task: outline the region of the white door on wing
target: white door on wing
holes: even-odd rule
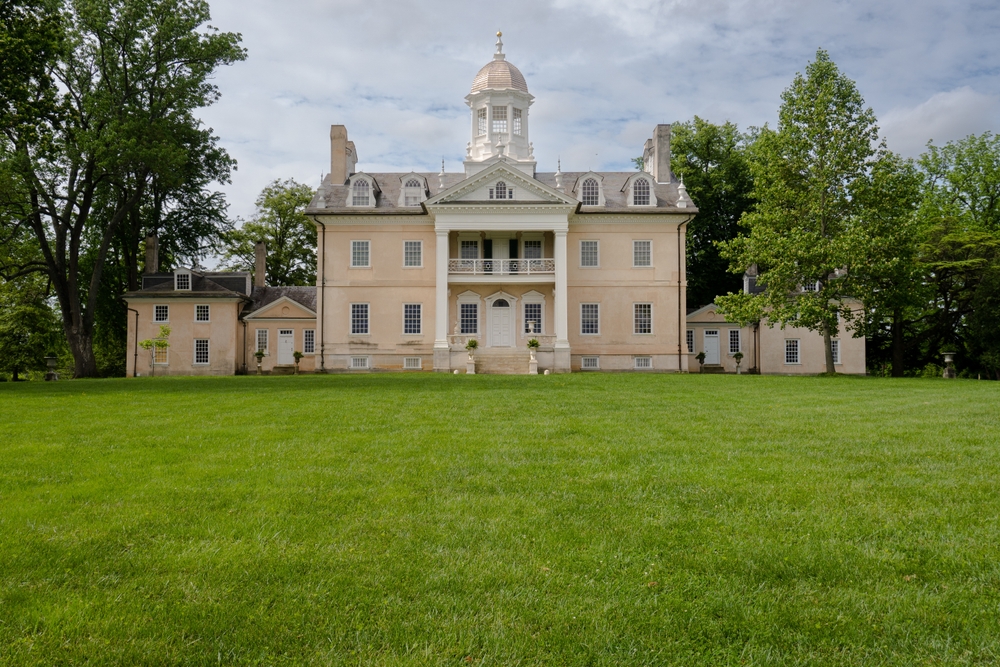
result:
[[[294,330],[279,330],[278,335],[278,356],[277,365],[290,365],[294,364]]]
[[[705,365],[716,365],[720,364],[719,330],[706,330],[704,333],[704,339]]]
[[[496,347],[510,347],[512,344],[511,321],[512,320],[510,304],[504,299],[498,299],[492,304],[491,313],[492,326],[491,339],[491,346]]]

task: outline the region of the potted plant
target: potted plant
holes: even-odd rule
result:
[[[295,351],[293,354],[295,366],[294,372],[295,376],[299,374],[299,365],[300,361],[305,355],[299,351]]]
[[[703,372],[703,367],[705,360],[706,356],[703,351],[698,353],[695,357],[699,364],[699,373]]]
[[[465,348],[468,352],[470,361],[474,360],[474,351],[478,348],[478,343],[476,339],[472,338],[467,341]]]
[[[535,338],[531,338],[527,343],[528,348],[531,360],[535,360],[537,350],[540,346],[540,342]]]
[[[256,368],[257,366],[256,375],[262,375],[262,370],[261,368],[262,360],[265,355],[264,350],[259,349],[253,354],[256,358]]]
[[[741,374],[740,365],[741,367],[741,362],[744,356],[742,352],[737,352],[732,355],[736,363],[737,374]]]

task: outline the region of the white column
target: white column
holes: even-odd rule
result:
[[[568,348],[568,298],[567,286],[568,282],[567,275],[567,231],[563,230],[554,231],[555,239],[554,259],[555,263],[555,292],[554,297],[556,348]]]
[[[436,257],[435,261],[436,279],[435,326],[435,337],[434,348],[435,352],[434,365],[435,370],[449,370],[450,364],[450,355],[448,341],[448,272],[449,250],[449,235],[447,230],[436,230]]]

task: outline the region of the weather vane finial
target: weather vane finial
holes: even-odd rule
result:
[[[497,35],[496,50],[495,59],[503,59],[504,54],[503,53],[502,31],[498,31],[496,34]]]

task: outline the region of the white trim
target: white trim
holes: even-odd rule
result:
[[[316,355],[316,329],[312,328],[306,328],[302,330],[302,351],[303,355],[307,356]],[[306,332],[312,332],[313,338],[312,351],[307,351],[306,336]]]
[[[380,190],[375,179],[371,176],[362,172],[358,172],[348,177],[347,187],[346,206],[351,208],[368,209],[376,208],[377,194]],[[360,180],[366,181],[369,186],[369,204],[353,204],[354,194],[354,184]]]
[[[653,239],[632,239],[632,253],[633,261],[632,268],[654,268],[654,264],[653,259],[654,255],[653,250]],[[649,264],[636,264],[636,256],[637,244],[641,243],[649,243]]]
[[[255,353],[262,349],[260,345],[260,333],[264,331],[265,337],[265,344],[263,348],[264,356],[269,356],[269,346],[270,338],[269,333],[270,329],[266,328],[262,329],[257,328],[255,331],[254,341],[255,343],[253,351]]]
[[[647,302],[633,302],[633,311],[632,315],[633,323],[633,335],[644,336],[650,336],[655,335],[654,322],[654,313],[653,302]],[[642,305],[649,306],[649,326],[650,330],[647,332],[638,332],[636,325],[636,307]]]
[[[742,353],[742,330],[739,328],[729,328],[727,336],[727,350],[728,356],[732,357],[737,352]],[[732,338],[734,331],[737,335],[737,349],[735,353],[732,349]]]
[[[424,256],[423,247],[423,239],[402,239],[403,257],[402,269],[413,269],[424,268],[424,264],[423,260]],[[406,248],[408,243],[415,243],[419,244],[420,263],[416,265],[407,265],[407,252]]]
[[[601,335],[601,302],[580,302],[579,307],[580,325],[579,330],[581,336],[597,336]],[[590,305],[597,306],[597,332],[583,332],[583,326],[584,321],[583,314],[583,307]]]
[[[423,337],[424,333],[423,328],[423,316],[424,312],[422,306],[422,302],[405,302],[401,304],[402,320],[402,325],[401,329],[403,337]],[[417,306],[419,309],[419,313],[418,324],[419,332],[415,333],[408,333],[406,330],[406,310],[407,306]]]
[[[474,336],[478,337],[482,335],[483,325],[482,320],[483,314],[481,304],[481,297],[478,293],[471,291],[465,291],[456,298],[457,313],[456,314],[456,334]],[[462,320],[462,304],[475,304],[477,308],[476,313],[476,332],[462,332],[461,328]]]
[[[169,347],[159,348],[154,347],[152,353],[152,364],[155,366],[169,366],[169,352],[170,348]],[[156,352],[159,350],[163,350],[165,357],[165,361],[161,362],[156,362]]]
[[[831,347],[834,348],[833,350],[834,365],[842,365],[842,355],[841,342],[839,338],[831,338]],[[833,344],[836,343],[835,347]],[[825,349],[824,352],[825,355]]]
[[[371,336],[371,309],[370,302],[350,302],[349,305],[348,328],[348,335],[353,336]],[[365,325],[366,331],[362,333],[354,333],[354,306],[365,306]]]
[[[193,341],[193,345],[192,366],[206,366],[210,365],[211,351],[210,342],[210,338],[195,338]],[[197,362],[197,345],[199,341],[205,341],[207,349],[206,350],[206,354],[207,358],[205,362]]]
[[[426,178],[415,172],[411,172],[400,177],[400,185],[397,203],[399,207],[411,209],[419,209],[422,202],[427,199],[428,189]],[[416,204],[407,205],[406,200],[407,188],[406,183],[414,178],[418,181],[420,189],[420,201]]]
[[[198,324],[211,323],[211,311],[210,304],[194,304],[194,323]],[[208,318],[203,320],[198,319],[198,310],[200,307],[204,307],[208,309]]]
[[[544,184],[506,163],[507,158],[501,156],[496,163],[479,172],[470,178],[465,179],[429,198],[425,203],[428,207],[459,201],[461,197],[498,180],[503,180],[509,185],[513,180],[515,187],[523,188],[544,200],[543,202],[530,202],[534,204],[542,203],[567,205],[575,208],[579,203],[577,199]]]
[[[286,296],[282,297],[247,315],[242,319],[249,320],[273,321],[290,320],[300,320],[315,319],[317,315],[316,312],[304,305]],[[279,304],[287,303],[297,307],[311,315],[311,317],[282,317],[273,315],[266,317],[261,317],[260,314],[267,312]]]
[[[655,191],[655,184],[651,175],[644,172],[637,172],[628,178],[621,191],[627,193],[627,206],[631,208],[645,209],[646,208],[656,208],[657,203],[657,199]],[[648,204],[634,204],[634,183],[640,179],[646,180],[649,187],[649,192],[650,200]]]
[[[787,339],[786,337],[783,353],[783,365],[802,365],[802,352],[800,339]],[[795,351],[796,361],[788,362],[788,355],[789,349],[788,344],[793,342],[795,343]]]
[[[654,370],[652,355],[637,355],[633,357],[633,370]]]
[[[597,355],[586,355],[581,357],[581,370],[600,370],[600,357]],[[587,365],[588,360],[593,363],[591,365]]]
[[[576,196],[581,205],[589,209],[600,208],[606,206],[603,183],[604,177],[596,172],[590,171],[578,177],[573,187],[572,191]],[[583,194],[582,190],[584,182],[589,179],[593,179],[597,182],[598,194],[598,204],[583,204]]]
[[[348,362],[348,369],[353,370],[369,370],[372,368],[371,357],[366,355],[351,355]]]
[[[350,242],[350,254],[348,268],[353,269],[368,269],[372,268],[371,239],[352,239]],[[354,263],[355,259],[355,243],[363,243],[367,244],[367,264],[363,265],[357,265]]]
[[[517,316],[518,310],[517,306],[518,298],[502,290],[484,298],[486,321],[486,347],[517,347],[517,337],[516,333],[518,328]],[[493,340],[493,304],[500,299],[507,301],[509,310],[511,316],[509,325],[512,329],[510,337],[511,342],[511,346],[499,346]]]
[[[546,315],[546,299],[545,295],[534,290],[524,293],[521,297],[522,305],[520,309],[521,318],[519,330],[521,338],[525,338],[530,335],[545,335]],[[529,304],[536,304],[541,306],[540,322],[538,329],[533,334],[529,334],[525,331],[527,328],[526,306]]]
[[[170,304],[153,304],[153,324],[162,324],[169,323],[170,309]],[[166,315],[167,315],[166,319],[157,319],[157,308],[161,307],[166,308],[167,310]]]
[[[404,357],[403,368],[405,370],[422,370],[422,358],[418,356],[414,356],[412,357]]]
[[[186,291],[190,292],[192,289],[193,279],[192,272],[187,269],[178,269],[174,271],[174,291]],[[186,276],[188,285],[185,289],[178,286],[178,278],[181,276]]]

